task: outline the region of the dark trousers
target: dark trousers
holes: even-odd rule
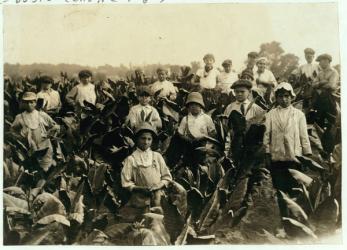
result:
[[[281,162],[272,162],[271,164],[270,171],[273,185],[277,192],[277,196],[278,204],[281,216],[283,217],[287,217],[288,215],[286,204],[282,199],[280,194],[279,191],[281,191],[287,194],[291,197],[295,196],[294,195],[293,188],[298,187],[292,176],[288,170],[289,169],[295,169],[299,170],[300,169],[300,165],[298,163],[290,161],[285,161]]]
[[[313,105],[313,109],[317,110],[316,121],[319,126],[323,128],[327,126],[330,127],[335,125],[337,112],[336,103],[331,91],[327,90],[322,90],[321,94],[316,91],[313,92],[313,101],[312,99]]]

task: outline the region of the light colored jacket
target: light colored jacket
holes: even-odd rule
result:
[[[265,123],[266,127],[266,131],[264,137],[264,144],[266,153],[270,153],[273,161],[298,161],[295,156],[301,156],[304,154],[310,154],[312,153],[307,130],[306,119],[303,112],[291,106],[287,108],[277,107],[266,114],[266,119]]]

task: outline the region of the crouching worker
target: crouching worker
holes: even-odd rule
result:
[[[307,129],[305,114],[291,105],[291,101],[295,96],[292,86],[288,83],[282,81],[275,89],[276,102],[278,106],[267,113],[265,122],[266,130],[264,137],[264,144],[266,152],[266,165],[270,170],[274,188],[291,195],[292,191],[296,184],[292,182],[292,177],[288,169],[300,169],[300,166],[296,156],[300,156],[304,155],[308,156],[312,154]],[[285,212],[286,210],[284,205],[282,199],[278,199],[280,211],[282,216],[286,216]]]
[[[46,154],[38,159],[39,165],[46,173],[54,162],[53,157],[53,150],[49,135],[53,135],[58,132],[60,128],[49,115],[42,111],[36,110],[37,98],[36,94],[32,92],[24,92],[22,99],[22,105],[25,111],[21,113],[16,116],[14,121],[12,124],[11,131],[27,141],[29,146],[29,150],[32,152],[48,148]]]
[[[149,207],[160,207],[161,198],[164,194],[163,189],[172,181],[172,177],[161,154],[158,153],[151,150],[151,146],[154,139],[156,139],[157,134],[155,129],[148,123],[141,123],[135,131],[137,149],[132,154],[125,159],[123,168],[121,174],[122,187],[131,192],[131,196],[129,201],[123,208],[121,214],[124,219],[125,212],[128,220],[136,219],[136,216],[149,212]]]

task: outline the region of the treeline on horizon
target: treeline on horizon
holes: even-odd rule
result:
[[[140,68],[144,71],[145,75],[155,75],[157,68],[162,67],[166,68],[171,73],[180,74],[182,66],[190,66],[194,73],[200,66],[199,62],[191,62],[191,65],[182,65],[160,64],[149,64],[141,66],[132,66],[128,67],[123,64],[116,66],[109,65],[107,64],[103,66],[94,67],[75,64],[67,64],[63,63],[59,64],[39,63],[27,64],[16,64],[4,63],[4,74],[8,76],[14,80],[20,80],[26,77],[33,78],[40,75],[45,74],[52,76],[54,78],[59,78],[61,75],[61,73],[67,74],[68,78],[76,78],[80,70],[86,69],[91,70],[94,74],[94,80],[103,80],[107,78],[113,79],[127,79],[136,69]]]
[[[79,71],[83,69],[90,69],[94,74],[94,80],[103,80],[107,78],[114,80],[131,78],[131,76],[137,68],[141,68],[147,76],[154,76],[158,67],[163,67],[167,69],[170,74],[180,75],[181,71],[181,67],[188,66],[191,68],[191,72],[195,73],[198,68],[201,67],[200,62],[196,61],[192,61],[189,65],[154,64],[149,64],[138,66],[120,64],[119,66],[114,66],[107,64],[96,67],[85,66],[76,64],[67,64],[63,63],[59,64],[39,63],[35,63],[27,65],[4,63],[4,74],[10,77],[14,80],[19,80],[25,77],[33,78],[41,74],[46,74],[56,78],[60,77],[62,72],[67,74],[68,78],[76,78]],[[273,41],[271,42],[261,44],[258,51],[259,56],[266,56],[269,61],[269,68],[273,73],[277,79],[283,80],[288,78],[291,73],[299,66],[299,57],[291,53],[286,53],[279,42]],[[340,65],[332,65],[340,74]]]

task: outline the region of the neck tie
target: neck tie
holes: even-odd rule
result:
[[[145,121],[145,112],[143,108],[141,111],[141,120],[144,121]]]
[[[240,112],[241,110],[242,115],[245,115],[245,110],[244,103],[241,103],[240,108]]]

